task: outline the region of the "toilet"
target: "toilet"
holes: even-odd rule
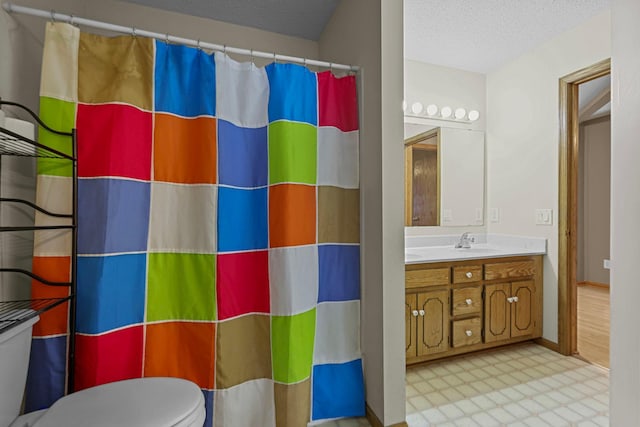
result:
[[[50,408],[19,416],[26,381],[31,342],[32,327],[39,319],[35,317],[0,333],[0,415],[0,427],[110,427],[119,426],[142,427],[203,427],[206,415],[203,393],[197,385],[189,381],[176,378],[147,378],[127,380],[101,385],[70,394],[56,401]]]

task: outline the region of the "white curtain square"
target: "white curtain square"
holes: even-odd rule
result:
[[[272,427],[276,427],[275,418],[274,389],[273,381],[268,379],[258,379],[243,383],[227,389],[216,390],[214,396],[214,427],[244,427],[251,426]]]
[[[328,185],[346,188],[359,188],[359,160],[358,145],[359,135],[358,131],[345,132],[333,127],[319,127],[318,132],[318,185]]]
[[[267,126],[268,122],[269,83],[265,68],[259,68],[250,62],[238,63],[223,53],[215,53],[216,75],[216,114],[219,119],[228,121],[239,127],[256,128]]]
[[[36,204],[47,211],[58,214],[71,214],[73,205],[73,182],[71,177],[65,177],[45,175],[38,175],[37,179]],[[59,230],[39,230],[34,232],[34,256],[71,256],[72,232],[69,228]],[[72,225],[72,218],[58,218],[36,211],[35,216],[35,225],[40,226]]]
[[[360,344],[360,301],[349,301],[347,302],[329,302],[319,304],[317,308],[316,329],[316,337],[313,364],[345,363],[361,357]]]
[[[163,183],[152,183],[149,234],[149,252],[173,252],[206,254],[215,253],[216,243],[217,185],[186,185]]]
[[[271,310],[272,315],[288,316],[308,311],[316,306],[318,297],[318,250],[316,246],[304,246],[270,249],[269,254],[269,271]]]
[[[41,75],[40,95],[72,102],[77,102],[78,98],[77,92],[78,84],[78,50],[80,34],[79,28],[68,24],[57,22],[48,22],[44,45],[42,69],[48,71]]]

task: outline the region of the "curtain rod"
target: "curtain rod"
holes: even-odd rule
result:
[[[359,71],[359,67],[350,65],[339,64],[316,60],[239,48],[204,42],[197,40],[185,38],[143,30],[135,27],[129,27],[58,13],[54,11],[49,11],[21,6],[6,2],[2,6],[9,13],[13,13],[29,15],[67,23],[74,25],[81,25],[109,31],[142,36],[179,44],[228,53],[232,53],[257,58],[273,59],[275,61],[291,62],[320,67],[355,72]]]

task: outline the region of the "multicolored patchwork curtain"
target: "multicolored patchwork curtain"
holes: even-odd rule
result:
[[[201,387],[206,398],[208,426],[302,426],[330,418],[358,416],[365,414],[360,338],[358,119],[355,77],[337,78],[329,72],[315,73],[302,66],[274,63],[260,69],[251,63],[238,63],[225,55],[134,36],[106,37],[84,33],[67,24],[48,22],[41,84],[41,115],[49,124],[64,130],[78,128],[79,218],[77,317],[75,390],[124,379],[153,376],[169,376],[189,379]],[[28,409],[44,408],[63,395],[67,346],[66,306],[46,314],[36,327],[28,388]],[[34,270],[46,278],[69,280],[70,234],[51,231],[36,236]],[[68,211],[71,204],[71,168],[54,159],[39,162],[38,201],[52,210]],[[41,130],[41,142],[69,151],[69,143]],[[34,293],[51,292],[35,282]]]

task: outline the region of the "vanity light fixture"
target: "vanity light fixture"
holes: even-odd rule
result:
[[[452,111],[451,107],[446,106],[441,108],[441,117],[446,119],[451,117],[452,113]]]
[[[470,110],[468,114],[468,119],[473,122],[479,119],[480,113],[476,110]]]
[[[426,108],[426,112],[428,116],[434,116],[438,113],[438,109],[437,105],[433,104],[429,104]]]
[[[454,115],[455,119],[459,119],[458,120],[465,118],[466,114],[466,110],[465,109],[460,107],[455,110]]]
[[[411,111],[415,114],[418,114],[422,113],[423,109],[423,107],[422,103],[418,102],[414,102],[411,107]]]

